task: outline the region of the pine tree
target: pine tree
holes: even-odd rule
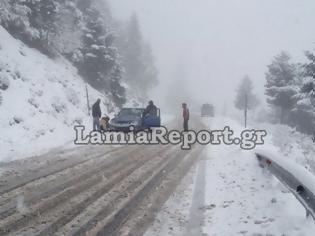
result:
[[[308,62],[303,66],[304,68],[304,76],[310,78],[303,82],[302,90],[301,92],[305,94],[308,94],[310,98],[315,99],[315,55],[310,52],[306,52],[305,54],[308,60]]]
[[[247,99],[247,109],[250,110],[255,109],[256,107],[259,103],[258,99],[253,93],[253,84],[251,79],[246,75],[242,80],[237,90],[237,95],[236,99],[234,103],[236,108],[242,110],[246,109],[245,104],[245,99]]]
[[[306,52],[306,56],[308,60],[308,62],[301,66],[301,72],[297,75],[299,75],[296,80],[296,84],[300,87],[299,92],[295,95],[296,101],[296,105],[292,111],[293,115],[292,120],[293,124],[301,131],[307,133],[314,134],[315,130],[314,128],[315,126],[315,56],[310,52]]]
[[[40,2],[39,11],[39,21],[40,19],[39,25],[42,31],[43,37],[46,41],[49,41],[49,38],[50,34],[56,34],[58,26],[56,24],[58,12],[57,13],[58,5],[58,4],[56,0],[43,0]]]
[[[123,61],[122,62],[126,72],[124,78],[127,84],[134,90],[133,93],[138,94],[142,94],[143,98],[147,97],[146,96],[146,92],[158,83],[158,75],[157,70],[154,64],[154,60],[151,49],[149,44],[145,43],[142,36],[138,20],[137,15],[133,14],[125,27],[121,27],[120,37],[117,43],[119,49],[121,49]]]
[[[127,28],[127,32],[126,39],[124,47],[124,60],[126,71],[126,79],[129,83],[138,84],[137,81],[143,72],[142,58],[143,48],[142,49],[143,41],[142,36],[141,34],[137,16],[134,14],[131,18],[128,24]]]
[[[38,31],[30,25],[29,16],[31,10],[20,0],[4,0],[0,2],[0,23],[10,34],[26,43],[28,43],[34,38],[38,36]]]
[[[125,89],[126,88],[121,85],[122,75],[122,69],[120,65],[115,65],[111,73],[110,78],[110,94],[113,100],[113,101],[117,107],[121,108],[124,103],[125,105],[126,100],[125,95],[126,92]]]
[[[112,18],[109,7],[106,0],[2,0],[0,3],[0,23],[15,37],[20,39],[29,46],[35,48],[48,55],[53,56],[57,53],[61,53],[71,59],[83,77],[94,87],[100,91],[110,95],[114,99],[117,106],[121,106],[125,101],[125,89],[121,84],[123,67],[121,65],[121,57],[119,51],[115,45],[116,35],[112,28]]]
[[[10,7],[11,7],[9,3],[9,0],[4,0],[0,1],[0,21],[1,25],[6,26],[7,22],[8,23],[10,19]]]
[[[99,11],[92,7],[86,11],[86,23],[82,39],[83,46],[81,50],[83,57],[83,61],[81,62],[80,69],[84,76],[88,81],[91,85],[97,88],[105,89],[108,84],[107,78],[108,78],[111,71],[116,62],[116,53],[114,48],[111,48],[111,45],[106,44],[107,40],[106,39],[109,35],[103,22],[102,17]]]
[[[84,10],[84,16],[85,26],[82,38],[82,47],[79,54],[81,58],[78,63],[79,69],[84,78],[95,88],[110,95],[117,106],[120,107],[125,103],[125,89],[121,84],[122,71],[123,70],[119,63],[120,57],[118,50],[113,44],[115,39],[115,34],[110,28],[109,19],[98,11],[93,4],[89,8]]]
[[[69,58],[70,60],[73,53],[76,49],[80,48],[81,44],[81,39],[83,30],[83,26],[82,13],[78,8],[76,4],[76,0],[58,0],[60,7],[58,11],[58,15],[56,25],[58,25],[58,33],[54,35],[52,40],[54,40],[56,49],[62,54]]]
[[[9,32],[16,37],[17,37],[30,46],[35,48],[51,56],[55,55],[54,48],[54,43],[52,39],[51,41],[51,36],[58,33],[58,26],[56,23],[58,16],[59,3],[54,0],[10,0],[10,13],[12,13],[12,16],[10,16],[8,22],[4,25]],[[15,17],[19,15],[21,17]]]
[[[282,52],[280,55],[276,56],[272,62],[268,67],[268,71],[266,74],[266,78],[265,93],[268,97],[267,99],[267,103],[280,109],[280,122],[283,123],[285,116],[293,107],[295,103],[295,96],[297,92],[297,88],[294,82],[296,68],[294,64],[290,63],[290,56],[286,52]]]
[[[39,38],[44,41],[49,39],[49,34],[51,33],[55,33],[57,27],[55,23],[56,21],[58,4],[57,1],[51,0],[15,0],[18,4],[27,6],[30,10],[29,14],[28,15],[30,23],[31,26],[39,30]]]

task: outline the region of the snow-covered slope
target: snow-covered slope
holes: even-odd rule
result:
[[[28,156],[34,153],[44,152],[46,149],[70,143],[74,140],[74,131],[73,126],[77,124],[84,124],[91,128],[91,121],[88,115],[85,88],[85,84],[82,78],[78,75],[76,70],[69,62],[62,58],[52,60],[35,50],[29,48],[19,41],[15,39],[4,29],[0,25],[0,95],[2,98],[2,104],[0,101],[0,161],[7,161]],[[109,102],[100,93],[88,86],[91,104],[98,98],[102,98],[104,103]]]

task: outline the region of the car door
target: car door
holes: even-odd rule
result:
[[[144,123],[145,127],[160,127],[161,125],[160,110],[161,109],[157,109],[157,116],[151,115],[147,115],[149,116],[145,117],[145,121]]]

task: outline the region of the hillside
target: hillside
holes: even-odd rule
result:
[[[0,106],[0,128],[1,132],[0,143],[0,161],[8,161],[31,155],[34,153],[38,154],[50,148],[72,143],[74,136],[73,126],[77,124],[84,124],[89,128],[91,125],[91,120],[88,116],[85,87],[86,84],[78,74],[77,71],[68,61],[61,57],[54,60],[50,59],[36,50],[28,48],[25,44],[13,38],[5,29],[0,26],[0,96],[3,98]],[[102,98],[103,104],[110,102],[105,98],[99,92],[88,86],[89,94],[91,103],[98,98]],[[101,109],[106,112],[104,105]]]

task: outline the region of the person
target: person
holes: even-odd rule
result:
[[[107,131],[108,129],[110,119],[107,115],[106,117],[103,117],[100,122],[100,127],[101,131]]]
[[[92,107],[93,124],[93,131],[99,131],[100,129],[100,125],[101,111],[100,104],[101,100],[99,99],[97,99],[97,100]]]
[[[149,103],[147,107],[146,108],[143,113],[143,117],[147,116],[148,115],[157,116],[157,108],[154,104],[153,101],[149,101]]]
[[[189,119],[190,113],[189,115],[189,110],[186,103],[184,103],[182,104],[183,114],[183,125],[184,131],[188,131],[188,125]]]

